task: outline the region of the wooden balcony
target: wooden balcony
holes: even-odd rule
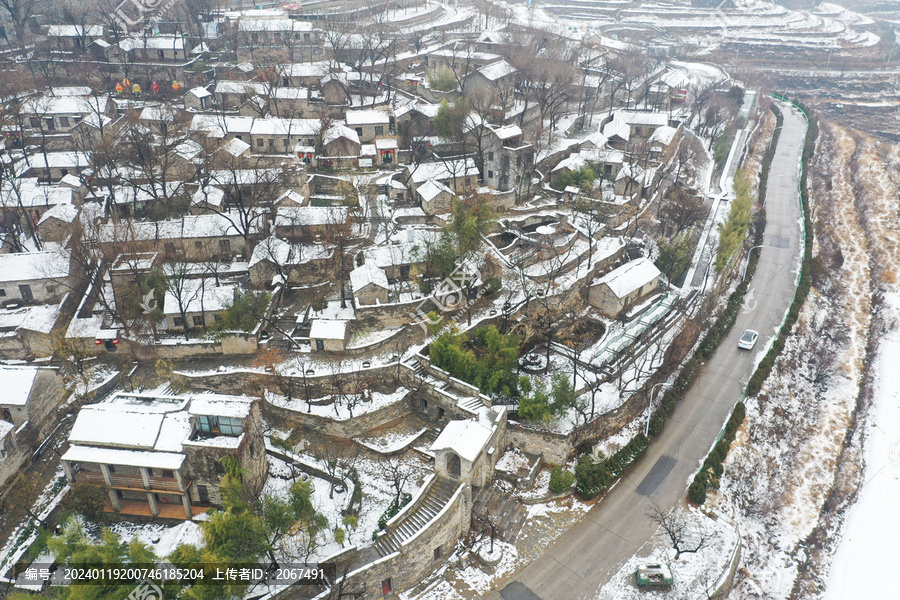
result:
[[[171,493],[182,495],[183,493],[179,488],[176,478],[149,477],[150,486],[149,490],[145,487],[142,477],[121,475],[114,473],[110,475],[111,487],[113,489],[148,491]],[[86,483],[96,485],[107,485],[102,474],[102,473],[81,470],[77,473],[75,478],[77,483]],[[190,482],[185,480],[185,489],[189,488]]]

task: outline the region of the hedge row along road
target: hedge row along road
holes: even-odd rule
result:
[[[653,534],[656,526],[645,514],[653,503],[667,510],[683,499],[689,482],[721,432],[754,369],[756,356],[760,357],[776,334],[794,297],[802,249],[801,210],[799,196],[799,179],[806,126],[806,119],[793,107],[781,103],[784,121],[768,177],[766,198],[767,222],[759,261],[745,305],[754,310],[742,310],[733,328],[701,371],[690,390],[672,412],[662,433],[615,487],[577,524],[560,537],[544,554],[517,572],[511,581],[487,597],[493,600],[584,600],[595,598],[599,589]],[[760,331],[760,338],[753,352],[737,350],[737,341],[745,328]]]

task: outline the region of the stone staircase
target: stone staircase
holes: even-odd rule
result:
[[[387,534],[379,537],[374,546],[380,557],[384,557],[397,551],[402,543],[412,537],[429,524],[432,520],[447,504],[460,484],[456,481],[442,477],[434,479],[414,510],[395,523],[388,525]]]
[[[479,527],[474,515],[484,514],[489,515],[491,519],[497,526],[497,537],[507,543],[513,543],[527,518],[528,514],[527,507],[509,493],[502,490],[497,485],[488,485],[480,490],[473,503],[473,527]]]

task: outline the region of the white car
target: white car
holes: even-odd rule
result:
[[[754,346],[759,336],[758,332],[750,329],[744,331],[738,343],[738,348],[740,349],[751,350]]]

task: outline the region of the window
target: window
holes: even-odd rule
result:
[[[164,250],[166,254],[174,254],[175,252],[175,246],[173,242],[166,242],[164,245]]]
[[[0,289],[0,297],[5,297],[7,294],[5,289]]]
[[[442,558],[442,551],[440,546],[434,548],[433,554],[435,560],[438,560]]]
[[[201,314],[200,316],[193,316],[192,319],[194,328],[195,327],[203,327],[205,326],[205,322],[204,318]]]
[[[174,474],[173,470],[167,469],[163,469],[162,472],[162,477],[167,478],[174,478]]]
[[[384,134],[384,127],[379,125],[380,126],[375,126],[375,134],[376,136],[380,136]]]
[[[494,154],[492,151],[488,151],[490,152],[487,152],[487,160],[489,161],[493,161],[494,159]]]
[[[257,142],[257,146],[260,147],[264,147],[264,140],[262,139],[258,139]]]
[[[148,471],[148,475],[149,477],[153,477],[154,476],[152,468],[148,468],[147,471]]]
[[[363,131],[362,127],[356,127],[355,130],[358,136],[362,136],[363,135]]]
[[[59,117],[60,128],[61,127],[69,127],[69,121],[67,117]]]
[[[229,252],[231,251],[230,240],[226,239],[220,239],[218,242],[220,251],[225,252]]]
[[[324,341],[320,339],[316,339],[318,340],[315,340],[316,346],[316,350],[319,351],[324,351]]]
[[[183,327],[185,326],[185,322],[184,318],[180,317],[175,317],[174,316],[173,321],[175,327]]]
[[[202,249],[203,245],[202,241],[198,241],[195,241],[195,247],[199,249]]]
[[[203,433],[210,434],[217,434],[237,436],[243,433],[243,422],[238,418],[234,418],[218,416],[208,416],[202,415],[197,417],[197,422],[199,430]]]
[[[163,50],[158,50],[158,59],[163,60],[165,59],[165,55]]]
[[[310,41],[310,34],[308,33],[304,33],[303,36],[304,41]]]
[[[215,461],[214,464],[215,473],[219,475],[223,475],[225,474],[225,470],[221,463],[219,461]]]
[[[115,473],[115,469],[114,465],[108,465],[108,469],[110,473]]]
[[[382,594],[385,595],[392,593],[392,587],[391,578],[388,578],[382,581]]]
[[[275,142],[274,144],[274,139],[269,138],[271,139],[268,140],[269,144],[269,148],[274,148]]]
[[[52,117],[45,117],[47,129],[48,131],[52,131],[56,130],[55,123]]]
[[[30,127],[35,129],[39,129],[41,126],[41,121],[39,117],[30,117],[29,120]]]
[[[488,170],[488,176],[487,174],[488,179],[493,179],[494,175],[494,174],[492,170]]]

